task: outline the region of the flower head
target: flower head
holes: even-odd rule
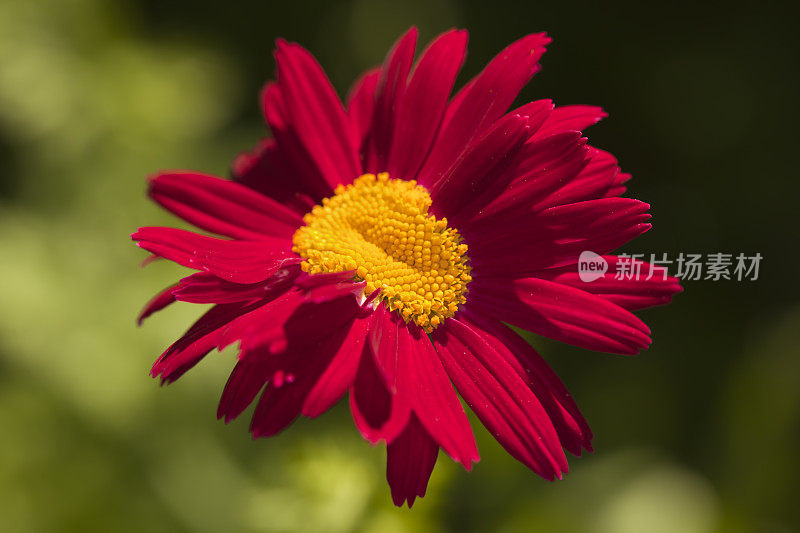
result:
[[[535,33],[512,43],[451,98],[452,89],[466,51],[467,32],[454,30],[435,38],[412,67],[418,33],[412,28],[397,42],[382,65],[359,79],[344,108],[316,60],[302,47],[278,40],[276,53],[277,79],[262,90],[262,109],[273,136],[234,160],[233,181],[193,172],[164,172],[150,179],[150,197],[170,211],[220,238],[171,228],[144,227],[132,235],[140,248],[198,271],[158,294],[142,312],[141,319],[177,300],[215,305],[157,359],[151,374],[173,382],[211,351],[239,342],[239,357],[222,394],[217,416],[230,422],[258,398],[250,429],[255,437],[277,434],[299,416],[317,417],[347,393],[355,424],[367,441],[387,444],[387,477],[397,506],[423,495],[440,448],[469,470],[479,458],[474,436],[456,391],[509,453],[546,479],[560,478],[568,470],[564,449],[576,455],[591,448],[592,432],[565,387],[544,361],[509,325],[592,350],[633,355],[650,344],[649,329],[629,311],[668,302],[681,286],[667,275],[619,280],[607,277],[586,284],[578,279],[577,263],[582,250],[595,250],[615,265],[611,251],[649,229],[648,204],[622,197],[628,177],[609,153],[589,146],[580,132],[606,115],[593,106],[555,106],[545,99],[506,111],[535,72],[549,38]]]

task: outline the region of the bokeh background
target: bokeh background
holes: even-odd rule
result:
[[[623,533],[790,532],[800,525],[800,330],[797,151],[799,38],[795,5],[763,3],[528,2],[354,0],[346,2],[208,2],[192,0],[0,0],[0,531],[121,531],[265,532],[348,531],[543,531]],[[152,361],[200,313],[196,306],[177,304],[136,329],[133,319],[144,301],[184,272],[167,261],[139,269],[143,255],[127,237],[137,226],[177,223],[145,200],[145,176],[162,168],[190,168],[225,175],[231,158],[266,134],[257,106],[257,90],[273,74],[272,44],[277,35],[301,42],[317,55],[342,95],[359,72],[380,62],[393,40],[412,23],[426,40],[452,25],[470,29],[470,53],[461,78],[466,80],[507,43],[529,32],[547,30],[554,39],[538,73],[520,100],[553,97],[558,104],[602,104],[612,116],[588,132],[591,142],[616,154],[633,177],[629,194],[652,203],[655,229],[625,249],[629,252],[761,253],[764,257],[757,282],[692,281],[670,306],[641,313],[654,331],[654,347],[636,358],[600,355],[531,338],[568,385],[595,431],[596,453],[571,461],[571,472],[562,482],[546,483],[513,460],[475,423],[482,460],[469,475],[441,455],[426,496],[410,511],[393,508],[384,478],[384,450],[362,443],[343,404],[316,421],[302,420],[276,439],[251,441],[245,416],[227,428],[213,416],[234,353],[213,354],[175,385],[162,388],[146,374]]]

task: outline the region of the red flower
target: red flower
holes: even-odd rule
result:
[[[433,40],[412,68],[418,31],[411,29],[396,44],[381,66],[357,81],[344,108],[317,61],[300,45],[277,41],[277,80],[262,91],[263,113],[274,136],[234,161],[233,181],[193,172],[164,172],[150,179],[150,196],[165,208],[220,239],[171,228],[145,227],[132,235],[140,248],[198,271],[162,292],[142,311],[141,319],[175,301],[216,304],[156,361],[151,374],[172,383],[212,350],[240,342],[240,356],[223,391],[217,417],[232,421],[260,394],[250,428],[255,437],[276,435],[300,415],[317,417],[347,393],[356,426],[367,440],[387,442],[387,477],[397,506],[423,495],[440,448],[469,470],[479,457],[472,430],[455,390],[509,453],[546,479],[561,478],[568,468],[563,448],[576,455],[591,448],[592,432],[565,387],[544,361],[508,324],[577,346],[604,352],[634,354],[650,345],[649,329],[629,311],[668,302],[680,288],[674,277],[616,281],[612,275],[587,284],[578,281],[576,264],[583,249],[606,254],[649,229],[648,204],[619,196],[629,175],[620,171],[612,155],[587,145],[580,132],[606,115],[593,106],[554,107],[550,100],[535,101],[506,113],[517,94],[539,68],[538,61],[550,39],[543,34],[525,36],[505,49],[451,99],[451,91],[466,51],[467,32],[452,30]]]

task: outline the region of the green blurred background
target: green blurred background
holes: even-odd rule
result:
[[[368,0],[317,3],[215,2],[144,0],[0,0],[0,453],[0,531],[425,531],[704,532],[795,531],[800,521],[800,310],[797,287],[798,254],[796,144],[799,41],[795,3],[655,5],[638,2],[447,2]],[[602,104],[612,117],[588,131],[592,143],[615,153],[633,177],[629,194],[652,203],[655,229],[628,247],[627,252],[760,252],[764,257],[758,282],[690,282],[672,305],[641,313],[654,332],[654,347],[637,357],[604,356],[532,338],[568,385],[595,431],[596,453],[571,461],[571,472],[562,482],[546,483],[513,460],[475,423],[483,460],[468,475],[441,455],[426,496],[410,511],[393,508],[384,478],[384,450],[362,443],[343,404],[317,421],[302,420],[276,439],[251,441],[245,416],[227,428],[214,418],[216,403],[234,358],[233,352],[212,355],[174,386],[162,388],[146,374],[154,358],[200,313],[193,305],[174,305],[137,330],[133,319],[144,301],[183,272],[167,262],[137,268],[144,256],[127,238],[137,226],[176,223],[144,199],[145,175],[161,169],[186,167],[225,175],[231,158],[266,133],[257,108],[257,90],[272,74],[271,44],[278,35],[300,42],[315,53],[342,94],[361,70],[379,63],[392,41],[412,23],[426,40],[452,25],[470,29],[470,52],[461,80],[470,76],[507,43],[530,31],[547,30],[554,39],[538,73],[520,100],[553,97],[558,104]]]

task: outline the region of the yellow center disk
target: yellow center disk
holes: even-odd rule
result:
[[[467,249],[456,229],[447,227],[447,219],[438,220],[427,212],[432,203],[429,193],[414,181],[390,179],[387,172],[377,175],[366,174],[358,178],[350,185],[337,187],[334,196],[325,199],[304,216],[305,226],[298,228],[293,237],[293,251],[305,259],[301,267],[309,274],[355,270],[357,279],[366,281],[365,295],[380,289],[379,298],[391,310],[397,310],[406,321],[412,320],[429,333],[447,318],[453,316],[460,305],[466,301],[467,285],[471,280]]]

